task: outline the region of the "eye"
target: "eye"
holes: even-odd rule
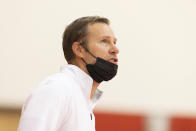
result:
[[[103,39],[103,40],[100,41],[102,42],[106,42],[104,43],[108,42],[107,39]]]

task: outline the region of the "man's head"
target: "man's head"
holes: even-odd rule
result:
[[[99,57],[116,64],[118,60],[116,55],[117,55],[119,51],[116,47],[116,39],[113,32],[109,26],[110,23],[108,19],[103,17],[95,16],[89,16],[87,17],[83,17],[76,20],[69,25],[67,27],[65,31],[64,32],[63,39],[63,43],[62,41],[63,47],[64,55],[67,61],[67,62],[73,64],[78,62],[74,62],[80,60],[78,61],[84,62],[81,60],[85,60],[87,64],[88,63],[95,63],[95,59],[88,53],[91,52],[95,57]],[[89,52],[86,51],[88,50]]]

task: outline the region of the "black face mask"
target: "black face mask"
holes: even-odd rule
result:
[[[111,80],[117,73],[118,67],[118,65],[114,64],[103,59],[98,57],[96,57],[85,48],[89,53],[90,54],[95,58],[96,58],[96,63],[94,64],[88,64],[83,60],[86,64],[86,67],[89,73],[93,80],[94,80],[98,83],[102,83],[100,82],[105,81]]]

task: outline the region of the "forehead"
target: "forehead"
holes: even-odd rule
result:
[[[104,23],[96,23],[94,24],[89,24],[88,27],[88,39],[94,39],[109,38],[115,40],[116,40],[116,38],[112,30],[109,25],[108,25]]]

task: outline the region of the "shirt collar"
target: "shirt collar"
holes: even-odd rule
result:
[[[99,100],[103,93],[101,90],[97,89],[96,89],[93,99],[90,99],[91,92],[93,83],[93,79],[86,73],[77,66],[76,65],[68,64],[69,65],[65,65],[61,67],[61,72],[63,72],[67,69],[72,71],[74,73],[74,77],[76,77],[77,81],[78,82],[85,97],[85,98],[91,107],[94,108],[98,100]]]

